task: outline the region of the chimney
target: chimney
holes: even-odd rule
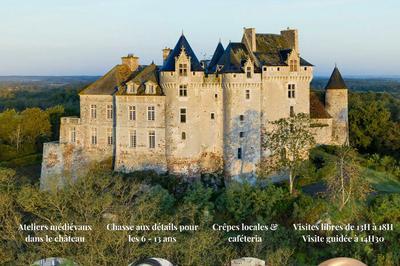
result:
[[[248,45],[252,52],[256,52],[256,33],[255,28],[244,28],[244,37],[247,41]]]
[[[136,70],[139,66],[139,57],[135,56],[132,54],[128,54],[127,56],[121,57],[123,66],[124,65],[127,65],[130,69],[132,72]]]
[[[166,47],[162,50],[163,52],[163,63],[165,63],[167,58],[168,58],[169,55],[172,50],[173,49],[171,49],[167,47]]]
[[[297,29],[293,29],[287,28],[287,30],[285,30],[281,31],[281,35],[285,38],[289,45],[288,49],[289,48],[292,49],[298,53],[299,53],[298,40],[298,33]]]

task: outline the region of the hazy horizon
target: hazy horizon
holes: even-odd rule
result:
[[[400,77],[400,37],[397,33],[400,23],[397,13],[400,8],[399,1],[345,0],[328,1],[318,0],[300,0],[238,1],[234,0],[206,1],[195,3],[172,1],[137,1],[119,0],[115,1],[91,0],[49,1],[51,0],[17,2],[4,0],[0,12],[2,26],[0,30],[1,37],[0,52],[0,76],[97,76],[102,75],[115,65],[120,63],[120,57],[129,53],[133,53],[140,57],[141,64],[148,64],[153,61],[160,65],[162,61],[162,48],[167,47],[173,48],[183,29],[185,35],[199,59],[210,58],[220,38],[225,48],[229,41],[240,41],[243,27],[255,27],[258,33],[277,33],[286,27],[297,28],[299,32],[301,56],[315,65],[315,76],[329,76],[336,62],[344,76],[383,77]]]

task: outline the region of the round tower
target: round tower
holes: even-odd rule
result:
[[[325,106],[326,110],[332,117],[332,144],[341,145],[348,144],[349,140],[348,125],[348,90],[342,77],[336,65],[325,89]]]

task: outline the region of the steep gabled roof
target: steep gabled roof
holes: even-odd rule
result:
[[[181,54],[182,46],[185,50],[186,54],[190,57],[191,65],[191,71],[203,71],[203,69],[200,64],[199,61],[196,56],[188,42],[183,34],[182,34],[177,43],[174,49],[171,51],[162,68],[161,71],[175,71],[175,57],[177,57]]]
[[[243,72],[242,68],[243,64],[250,56],[248,51],[246,47],[243,43],[235,43],[231,42],[227,47],[224,52],[223,54],[218,61],[217,65],[223,66],[221,70],[222,73],[239,73]]]
[[[332,118],[326,110],[324,105],[318,96],[315,92],[310,92],[310,118],[323,119]]]
[[[347,89],[347,87],[336,65],[333,71],[325,89],[327,90],[332,89]]]
[[[132,73],[127,65],[121,65],[117,65],[108,72],[103,76],[80,92],[81,95],[112,95],[116,92],[118,88]]]
[[[132,82],[138,85],[137,92],[135,95],[145,95],[145,85],[147,82],[151,82],[155,84],[156,86],[156,93],[151,95],[163,95],[163,92],[161,87],[159,84],[159,67],[153,63],[147,66],[144,66],[137,71],[132,76],[127,79],[125,83]],[[126,86],[123,86],[123,89],[117,94],[127,94],[126,90]]]
[[[286,62],[287,58],[292,51],[289,47],[290,47],[286,39],[282,35],[276,34],[256,34],[256,50],[254,54],[262,65],[273,66],[287,66]],[[300,58],[300,65],[303,66],[314,66],[302,58]]]
[[[274,34],[256,34],[256,51],[258,52],[271,53],[279,52],[277,51],[288,49],[289,45],[286,40],[282,35]]]
[[[215,50],[212,58],[208,65],[208,72],[215,72],[218,61],[221,57],[223,55],[224,51],[223,45],[219,42]]]

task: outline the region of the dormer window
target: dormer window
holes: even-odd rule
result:
[[[179,76],[187,76],[188,72],[188,65],[185,63],[180,63],[179,66]]]
[[[135,94],[137,90],[137,85],[133,83],[128,83],[127,86],[127,93],[130,94]]]
[[[290,60],[289,62],[290,72],[296,72],[298,71],[297,64],[297,60]]]
[[[248,67],[246,68],[247,78],[251,78],[252,77],[251,68],[252,67]]]
[[[148,83],[146,85],[146,90],[147,94],[155,94],[155,88],[154,84]]]

